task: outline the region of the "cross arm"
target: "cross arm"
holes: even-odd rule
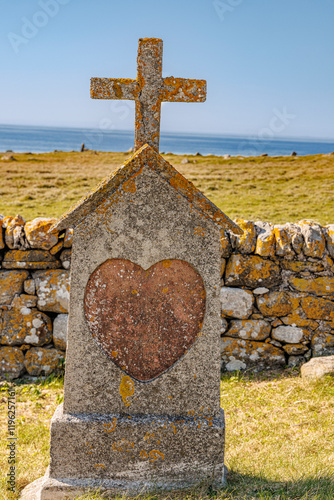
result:
[[[206,80],[187,79],[181,78],[168,77],[163,79],[164,84],[161,96],[163,101],[176,102],[204,102],[206,99]]]
[[[120,78],[116,79],[108,78],[91,78],[91,98],[96,99],[121,99],[134,100],[138,97],[139,87],[137,81],[132,79],[128,79]]]

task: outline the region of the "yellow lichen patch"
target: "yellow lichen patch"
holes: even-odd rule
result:
[[[306,315],[310,319],[321,320],[334,321],[334,303],[328,300],[317,297],[309,296],[301,299],[301,306]]]
[[[145,460],[146,459],[148,458],[148,455],[146,451],[144,450],[142,450],[139,455],[141,459]]]
[[[168,292],[168,288],[164,288],[163,291],[164,294]]]
[[[298,298],[295,298],[285,292],[273,292],[259,297],[257,300],[257,304],[260,311],[264,316],[286,316],[299,306],[299,302]]]
[[[150,462],[154,462],[158,460],[164,460],[165,456],[163,453],[157,450],[152,450],[149,452]]]
[[[171,260],[165,260],[162,262],[163,266],[163,267],[168,268],[171,266]]]
[[[111,351],[113,352],[111,353],[113,357],[115,357],[119,354],[115,351]]]
[[[126,192],[135,193],[136,191],[136,187],[135,182],[133,178],[130,178],[129,180],[123,183],[123,190]]]
[[[204,237],[205,235],[205,230],[204,228],[199,226],[194,229],[194,234],[197,235]]]
[[[49,232],[52,226],[56,221],[58,219],[52,218],[44,218],[40,217],[25,223],[25,232],[26,236],[31,248],[36,248],[46,250],[48,250],[58,243],[58,232]]]
[[[122,377],[119,389],[119,392],[126,407],[130,406],[131,402],[131,396],[133,396],[134,392],[134,384],[131,378],[128,376],[122,374]]]
[[[302,278],[292,277],[289,281],[292,286],[297,290],[303,292],[314,293],[319,296],[328,295],[334,295],[334,278],[330,277],[319,277],[310,279],[306,279]]]
[[[134,295],[138,294],[138,291],[136,290],[132,290],[131,294],[132,292],[132,295]]]
[[[114,431],[116,427],[117,422],[117,418],[115,417],[113,417],[112,420],[112,422],[103,424],[103,427],[106,433],[109,433]]]
[[[256,246],[256,242],[257,236],[255,226],[253,222],[241,219],[236,219],[235,222],[243,231],[243,233],[235,237],[236,243],[236,248],[242,253],[250,253],[254,252]]]
[[[23,373],[24,369],[24,356],[23,352],[19,349],[15,347],[6,347],[0,347],[0,375],[4,377],[8,376],[9,379],[17,378]]]
[[[255,252],[258,255],[264,257],[273,257],[275,254],[275,234],[273,229],[272,229],[262,233],[260,233],[257,238]]]
[[[314,330],[318,327],[318,323],[315,321],[311,319],[307,319],[305,313],[303,313],[302,309],[299,308],[293,311],[292,312],[292,313],[287,316],[283,317],[281,317],[281,319],[285,325],[296,326],[300,327],[309,328],[312,330]]]

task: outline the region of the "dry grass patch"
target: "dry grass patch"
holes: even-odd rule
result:
[[[325,225],[334,221],[334,154],[297,157],[262,157],[225,159],[213,156],[195,156],[163,155],[166,159],[199,188],[203,193],[232,218],[239,217],[252,220],[263,220],[276,223],[293,222],[303,219],[311,219]],[[0,214],[8,215],[22,214],[27,220],[39,216],[59,216],[90,190],[103,178],[120,166],[128,157],[129,153],[88,152],[83,153],[75,152],[59,152],[27,155],[14,153],[15,160],[0,160],[1,186]],[[189,163],[181,164],[183,158],[188,158]]]

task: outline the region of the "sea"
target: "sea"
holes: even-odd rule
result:
[[[275,138],[261,139],[256,136],[233,136],[204,134],[166,133],[162,132],[160,138],[160,152],[178,154],[194,154],[222,156],[226,155],[235,156],[259,156],[263,154],[270,156],[287,156],[294,152],[300,155],[326,154],[334,152],[334,140],[296,139],[282,139]],[[85,148],[98,151],[127,152],[134,144],[134,133],[127,131],[90,129],[86,128],[71,128],[11,125],[0,125],[0,152],[6,151],[39,153],[58,151],[80,151],[81,145],[85,143]]]

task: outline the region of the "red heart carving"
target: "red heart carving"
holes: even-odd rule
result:
[[[147,270],[128,260],[122,259],[110,259],[98,267],[89,278],[86,288],[84,301],[85,315],[91,333],[96,342],[115,364],[136,380],[146,382],[154,379],[166,371],[188,351],[200,333],[205,313],[205,288],[200,274],[187,262],[180,260],[166,260],[156,263]]]

